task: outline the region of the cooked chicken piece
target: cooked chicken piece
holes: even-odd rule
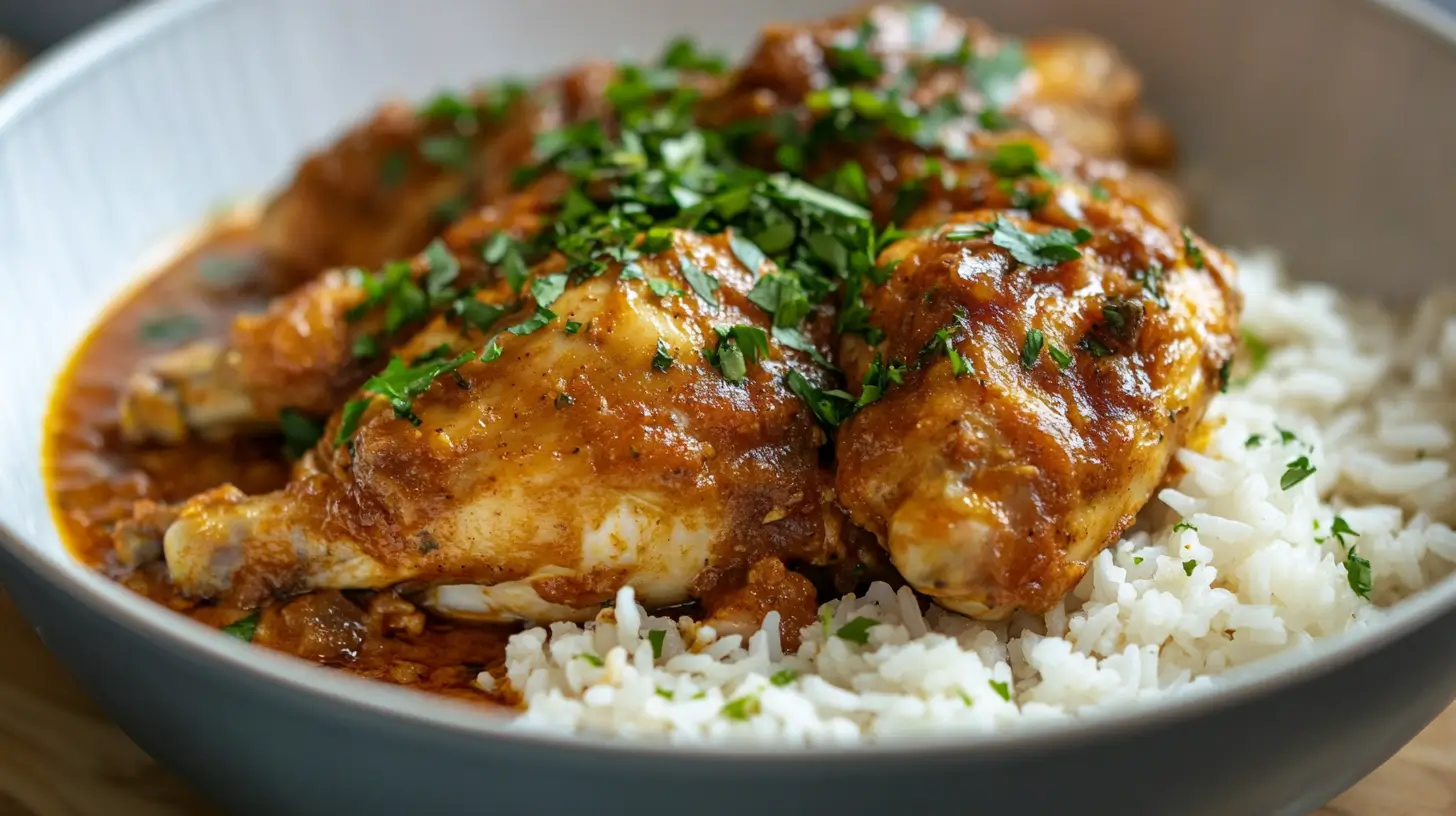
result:
[[[384,307],[355,312],[371,298],[362,273],[355,270],[332,270],[275,301],[263,313],[238,316],[227,344],[205,340],[149,360],[130,379],[120,399],[120,427],[128,441],[176,444],[191,436],[222,437],[275,426],[281,411],[288,408],[313,416],[327,416],[380,365],[394,338],[406,339],[424,322],[420,318],[404,321],[391,332],[386,331],[389,312]],[[484,282],[490,277],[478,253],[482,241],[497,232],[521,239],[539,231],[543,215],[561,193],[560,178],[543,179],[528,191],[466,217],[446,233],[444,244],[460,267],[460,283]],[[417,283],[432,266],[427,252],[398,270]],[[361,342],[375,353],[359,354]]]
[[[903,240],[884,250],[881,263],[896,263],[885,284],[865,292],[870,324],[884,334],[872,347],[862,335],[845,334],[840,354],[854,392],[873,386],[884,393],[841,426],[837,440],[839,499],[853,521],[876,534],[909,584],[952,610],[993,620],[1019,608],[1044,612],[1079,581],[1095,553],[1115,542],[1155,491],[1169,463],[1217,390],[1235,349],[1239,301],[1232,264],[1216,249],[1118,196],[1100,201],[1085,188],[1067,183],[1031,216],[1022,210],[990,209],[957,214],[932,234]]]
[[[1125,168],[1123,161],[1162,166],[1172,161],[1172,144],[1166,128],[1140,107],[1141,80],[1111,45],[1089,35],[1061,35],[1028,40],[1024,47],[995,33],[982,23],[927,4],[880,4],[819,22],[766,27],[755,50],[718,94],[704,102],[703,121],[729,131],[755,121],[767,124],[752,135],[748,155],[758,165],[783,167],[851,195],[862,184],[878,223],[901,222],[918,206],[943,173],[1004,138],[1041,137],[1050,142],[1049,169],[1091,180],[1110,178],[1138,188],[1140,199],[1180,220],[1185,206],[1175,190],[1151,171]],[[865,179],[858,183],[834,175],[852,161]]]
[[[445,99],[421,109],[401,103],[389,104],[330,146],[304,160],[289,185],[265,208],[258,229],[266,255],[293,281],[301,283],[332,267],[373,267],[420,251],[429,240],[473,205],[496,201],[509,191],[513,172],[531,162],[534,138],[538,133],[602,113],[605,88],[616,72],[611,63],[589,63],[546,81],[524,95],[505,86],[481,91],[462,100]]]
[[[823,436],[806,404],[783,384],[791,365],[815,382],[823,382],[804,354],[770,342],[766,358],[748,364],[742,382],[731,382],[708,362],[704,349],[724,349],[717,327],[768,327],[768,316],[745,298],[758,277],[730,252],[728,237],[677,232],[670,249],[637,260],[645,279],[620,280],[620,263],[568,287],[549,307],[558,317],[534,331],[501,332],[490,342],[440,318],[400,349],[401,358],[445,360],[460,350],[501,349],[497,360],[465,362],[404,406],[419,424],[399,418],[400,403],[375,397],[346,445],[333,445],[345,420],[338,415],[284,491],[250,498],[226,486],[177,507],[162,547],[173,584],[184,593],[248,607],[276,594],[316,588],[428,587],[423,601],[441,613],[490,620],[588,618],[626,582],[648,606],[673,604],[708,591],[768,556],[792,563],[823,563],[838,553],[840,537],[828,474],[818,459]],[[698,297],[683,271],[689,263],[719,280],[716,309]],[[521,310],[499,320],[495,332],[537,313],[528,297]],[[481,302],[503,304],[511,294],[504,284],[479,293]],[[538,275],[560,268],[560,256],[538,267]],[[396,390],[413,375],[391,371]],[[681,292],[652,293],[664,283]]]

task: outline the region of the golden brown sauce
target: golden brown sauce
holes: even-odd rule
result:
[[[214,627],[229,626],[249,613],[183,598],[169,585],[164,564],[156,563],[128,572],[114,558],[110,532],[115,523],[131,516],[135,501],[175,502],[228,482],[251,494],[272,491],[286,484],[290,467],[281,438],[269,436],[223,440],[192,440],[173,447],[137,447],[123,441],[118,429],[117,396],[142,359],[200,338],[224,336],[236,314],[261,308],[283,288],[263,262],[252,225],[235,221],[220,225],[113,307],[80,345],[60,379],[48,411],[44,444],[44,468],[57,526],[77,558],[150,599]],[[319,592],[280,602],[261,611],[252,642],[366,676],[435,691],[484,698],[469,685],[479,670],[500,664],[511,627],[463,625],[425,617],[390,593]]]

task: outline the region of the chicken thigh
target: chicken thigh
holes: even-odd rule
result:
[[[1093,555],[1116,541],[1157,488],[1170,461],[1221,386],[1237,342],[1238,295],[1231,263],[1214,248],[1120,197],[1101,200],[1083,186],[1067,183],[1045,194],[1045,203],[1031,211],[1007,208],[957,213],[931,233],[892,244],[880,259],[894,268],[883,284],[867,288],[868,329],[844,336],[841,357],[855,392],[878,397],[841,426],[837,439],[839,499],[853,521],[877,535],[899,571],[912,586],[952,610],[984,618],[1001,618],[1018,608],[1044,612],[1079,581]]]
[[[442,613],[490,620],[587,618],[625,582],[650,606],[682,603],[770,556],[792,563],[824,563],[836,554],[840,537],[829,475],[818,459],[823,436],[807,406],[783,382],[795,365],[819,378],[807,356],[768,338],[769,319],[746,299],[759,276],[734,256],[727,235],[709,237],[679,231],[666,249],[641,257],[625,280],[621,263],[558,292],[535,286],[516,312],[503,316],[490,340],[440,317],[400,350],[401,359],[364,387],[370,397],[346,405],[285,491],[251,498],[225,487],[169,510],[163,550],[173,584],[183,593],[249,606],[275,595],[317,588],[426,587],[425,602]],[[476,296],[484,304],[504,305],[511,293],[503,284]],[[713,305],[694,291],[703,273],[717,280]],[[401,410],[400,391],[418,392]]]

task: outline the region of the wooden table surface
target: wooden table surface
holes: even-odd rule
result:
[[[5,598],[0,594],[0,743],[0,816],[181,816],[214,812],[137,748],[87,699],[50,655]],[[1322,810],[1317,816],[1449,816],[1456,813],[1456,711],[1454,707],[1383,767]]]

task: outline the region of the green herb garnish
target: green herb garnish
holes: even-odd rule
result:
[[[654,659],[661,659],[662,655],[663,646],[667,632],[664,630],[650,630],[646,635],[651,646]]]
[[[280,413],[279,424],[284,440],[285,455],[292,461],[300,458],[317,444],[323,433],[323,425],[292,408],[284,408]]]
[[[1197,244],[1189,228],[1185,226],[1181,230],[1185,256],[1193,267],[1197,269],[1203,269],[1206,265],[1206,260],[1204,252]]]
[[[799,676],[798,672],[792,669],[783,669],[773,674],[770,678],[770,683],[777,687],[783,687],[791,684]]]
[[[1171,530],[1175,533],[1185,531],[1185,530],[1198,531],[1199,528],[1185,520],[1180,520]]]
[[[835,631],[834,636],[864,646],[868,641],[868,631],[880,623],[876,620],[866,617],[856,617]]]
[[[1094,237],[1089,230],[1082,228],[1072,231],[1061,228],[1053,228],[1044,232],[1029,232],[1003,216],[999,216],[993,223],[981,224],[969,230],[954,230],[946,235],[947,240],[964,240],[972,238],[989,239],[992,244],[1009,251],[1018,262],[1031,266],[1046,266],[1081,258],[1081,252],[1076,248]]]
[[[724,718],[740,721],[746,721],[755,716],[761,711],[761,704],[757,695],[749,695],[732,700],[724,705],[720,713]]]
[[[1047,349],[1048,353],[1060,370],[1065,370],[1075,361],[1070,353],[1053,344],[1048,344]]]
[[[1009,683],[994,680],[990,680],[989,684],[993,691],[1005,701],[1011,701],[1011,692]]]
[[[1022,368],[1027,371],[1031,371],[1035,366],[1044,345],[1044,335],[1039,329],[1031,329],[1027,331],[1020,355],[1020,360]]]
[[[222,627],[221,631],[245,642],[253,641],[260,618],[259,613],[255,612],[229,625]]]
[[[655,353],[651,363],[653,369],[660,371],[666,371],[674,364],[674,359],[670,352],[669,348],[660,337],[657,341]]]
[[[465,138],[455,135],[428,136],[420,141],[419,148],[421,156],[431,163],[446,169],[459,171],[468,168],[470,161],[470,144]]]
[[[1307,456],[1301,456],[1286,465],[1286,470],[1280,480],[1281,489],[1286,492],[1315,473],[1317,469],[1310,463]]]
[[[189,314],[173,314],[155,318],[141,324],[139,331],[140,338],[145,343],[153,345],[171,344],[192,338],[200,333],[203,327],[201,320]]]
[[[1194,570],[1198,565],[1198,561],[1190,559],[1181,563],[1186,576],[1191,577]]]
[[[1368,599],[1373,587],[1373,575],[1370,561],[1357,555],[1356,548],[1352,546],[1347,553],[1344,563],[1347,573],[1348,584],[1358,597]]]

